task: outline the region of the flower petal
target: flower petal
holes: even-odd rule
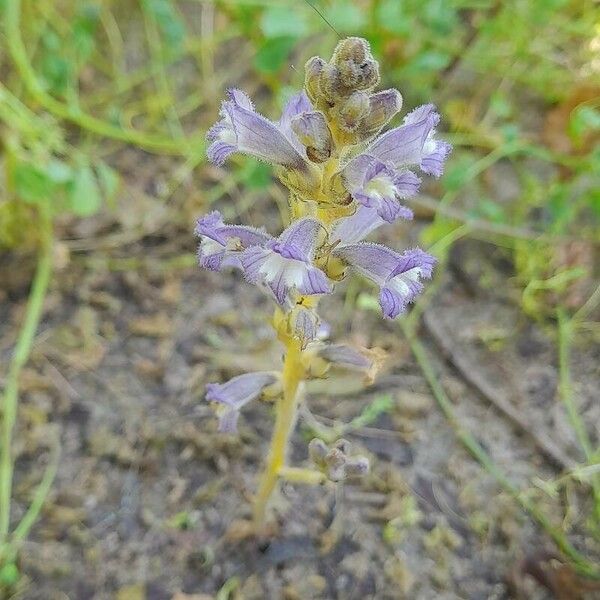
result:
[[[430,153],[424,156],[420,166],[422,171],[437,178],[442,175],[445,161],[451,152],[452,150],[452,145],[444,141],[435,140],[433,149]]]
[[[224,404],[232,408],[240,408],[260,395],[265,387],[271,385],[277,381],[277,376],[270,372],[254,372],[243,374],[232,378],[225,383],[210,383],[206,385],[206,400]]]
[[[294,337],[300,340],[302,349],[306,348],[309,343],[316,339],[319,333],[320,320],[315,310],[296,304],[290,313],[289,322],[292,334]]]
[[[444,161],[452,148],[448,143],[434,139],[435,130],[440,118],[433,104],[427,104],[416,108],[405,117],[403,125],[387,132],[373,141],[366,152],[387,163],[391,163],[398,167],[418,165],[424,172],[437,176],[441,174]]]
[[[298,93],[291,96],[284,106],[279,123],[280,128],[285,131],[291,131],[291,124],[293,119],[297,116],[303,113],[309,112],[314,110],[312,105],[308,97],[304,91]]]
[[[349,264],[355,270],[361,274],[379,285],[383,285],[390,274],[393,271],[401,257],[397,252],[383,245],[374,243],[364,242],[359,243],[336,247],[333,253]]]
[[[404,125],[390,130],[374,140],[367,152],[384,162],[390,162],[397,166],[405,166],[420,165],[423,157],[423,148],[427,138],[439,120],[439,116],[434,111],[433,105],[426,105],[430,109],[426,111],[424,106],[416,109],[405,118]]]
[[[367,207],[363,205],[359,205],[356,211],[353,215],[336,220],[332,225],[330,239],[332,243],[339,242],[343,245],[352,244],[356,243],[362,240],[370,233],[386,222],[378,215],[376,210]]]
[[[384,316],[391,319],[395,318],[405,310],[407,305],[413,301],[423,288],[420,279],[430,279],[436,259],[432,256],[419,249],[413,249],[405,252],[401,255],[397,265],[390,274],[380,292],[380,303]]]
[[[218,416],[219,420],[218,431],[221,433],[237,433],[237,425],[239,418],[240,413],[239,410],[233,409],[224,409]]]

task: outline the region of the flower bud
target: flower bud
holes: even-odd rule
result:
[[[335,65],[325,64],[319,76],[319,89],[321,96],[329,105],[333,106],[341,99],[349,95],[347,91],[342,84],[339,70]]]
[[[296,304],[289,314],[289,329],[294,338],[300,339],[301,347],[303,351],[310,342],[317,338],[319,327],[319,318],[315,310]]]
[[[365,475],[369,472],[370,466],[369,461],[366,457],[362,456],[357,456],[347,461],[345,468],[345,473],[347,477],[361,477]]]
[[[319,80],[321,73],[326,63],[323,59],[315,55],[314,57],[310,58],[305,65],[305,89],[311,101],[315,104],[320,94]]]
[[[329,480],[336,482],[344,480],[346,477],[346,472],[347,456],[339,449],[334,447],[328,454],[325,461],[327,465],[325,472]]]
[[[366,115],[359,128],[359,132],[363,140],[369,139],[375,135],[401,110],[402,104],[402,96],[396,89],[388,89],[369,96],[369,107]]]
[[[340,41],[334,52],[331,63],[337,67],[339,71],[341,85],[350,91],[365,90],[373,88],[379,82],[379,67],[377,62],[372,56],[368,42],[362,38],[352,37]]]
[[[340,126],[347,131],[352,131],[356,130],[367,115],[369,111],[369,98],[366,93],[358,91],[353,93],[350,97],[337,107],[337,115]]]
[[[324,114],[318,111],[309,112],[303,113],[294,118],[292,122],[292,128],[298,139],[306,148],[307,157],[312,161],[319,163],[324,162],[330,157],[332,148],[332,138]]]
[[[309,444],[308,448],[309,452],[309,456],[312,461],[318,466],[323,466],[325,458],[328,452],[328,448],[324,441],[318,438],[313,438]]]
[[[321,439],[315,438],[309,444],[309,455],[315,466],[325,474],[329,480],[336,482],[342,481],[350,477],[359,477],[368,473],[369,469],[369,462],[367,458],[362,456],[349,457],[350,447],[350,443],[344,439],[339,439],[332,447],[328,447]]]

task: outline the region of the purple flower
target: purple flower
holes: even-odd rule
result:
[[[413,166],[419,166],[423,172],[438,177],[442,174],[444,162],[451,150],[451,145],[446,142],[435,139],[435,128],[441,118],[431,103],[416,108],[405,117],[402,126],[392,129],[375,139],[366,150],[366,154],[378,159],[386,164],[390,163],[397,168],[405,168]]]
[[[254,372],[240,375],[233,378],[224,384],[210,383],[206,385],[206,400],[223,405],[223,409],[219,417],[219,431],[233,433],[237,431],[237,425],[240,409],[251,401],[258,398],[266,387],[276,382],[278,378],[271,372]]]
[[[359,156],[348,164],[343,173],[346,184],[354,199],[359,203],[376,211],[378,215],[388,223],[394,222],[398,218],[412,219],[413,215],[412,211],[401,204],[398,200],[414,196],[417,192],[421,181],[415,174],[408,170],[399,171],[392,166],[385,164],[379,160],[364,154]]]
[[[288,104],[278,125],[256,113],[249,97],[240,90],[233,89],[228,92],[228,100],[223,102],[220,113],[221,119],[208,131],[207,138],[210,143],[207,152],[209,160],[219,166],[234,152],[247,153],[267,162],[303,170],[307,165],[303,149],[291,130],[291,120],[298,112],[312,109],[309,100],[302,94],[295,96]]]
[[[292,303],[292,294],[295,290],[302,295],[309,295],[329,293],[333,291],[325,273],[313,265],[312,261],[318,239],[318,233],[324,226],[315,219],[308,217],[294,222],[276,239],[272,239],[263,246],[255,246],[247,249],[240,256],[247,280],[258,285],[266,285],[273,293],[280,305]]]
[[[427,279],[431,277],[433,267],[436,261],[434,257],[419,249],[408,250],[401,254],[385,246],[372,243],[363,242],[339,247],[334,250],[334,254],[346,262],[355,270],[378,285],[380,289],[379,300],[384,316],[391,319],[395,318],[405,310],[408,304],[413,301],[423,288],[420,279]]]
[[[242,268],[238,257],[242,251],[249,247],[266,243],[272,237],[264,231],[248,226],[225,224],[219,211],[214,211],[198,219],[194,233],[202,239],[198,248],[198,258],[201,266],[210,270],[218,271],[227,266]]]

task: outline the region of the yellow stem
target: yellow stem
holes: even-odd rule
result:
[[[311,469],[292,467],[285,467],[285,466],[280,469],[279,474],[280,478],[289,482],[310,485],[319,485],[325,482],[327,479],[324,473]]]
[[[301,359],[302,354],[299,340],[287,336],[284,340],[286,351],[282,374],[283,395],[276,403],[276,419],[269,453],[266,466],[262,474],[254,503],[253,517],[255,526],[258,532],[264,523],[267,504],[274,490],[280,475],[280,471],[285,465],[286,452],[289,439],[295,424],[297,412],[299,387],[304,375],[304,370]]]

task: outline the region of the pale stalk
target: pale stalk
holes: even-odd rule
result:
[[[283,394],[276,403],[276,419],[266,466],[261,476],[259,485],[254,502],[253,517],[256,530],[259,531],[265,521],[266,509],[269,500],[277,484],[281,471],[285,464],[288,443],[296,421],[299,397],[299,388],[304,376],[304,369],[302,363],[302,354],[300,341],[288,336],[284,341],[286,349],[282,373],[282,380]]]

